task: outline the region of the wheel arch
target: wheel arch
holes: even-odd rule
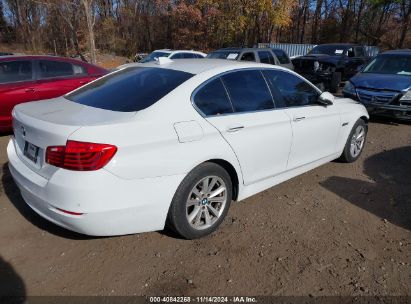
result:
[[[221,159],[211,159],[204,162],[203,163],[207,162],[214,163],[220,166],[227,171],[231,179],[233,190],[232,188],[233,194],[233,200],[236,201],[238,197],[239,189],[239,177],[237,172],[234,166],[229,162],[225,160]]]

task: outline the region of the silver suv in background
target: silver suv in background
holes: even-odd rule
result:
[[[198,51],[188,50],[179,50],[161,49],[163,50],[158,50],[154,51],[138,62],[143,63],[154,61],[160,57],[165,57],[173,60],[176,59],[198,59],[205,58],[206,54]]]
[[[263,63],[282,66],[290,69],[294,69],[290,60],[286,61],[279,59],[271,48],[222,48],[209,53],[206,58],[215,59],[223,59],[243,61],[247,61]],[[288,57],[289,60],[288,55],[284,54]]]

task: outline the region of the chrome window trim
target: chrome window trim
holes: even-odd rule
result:
[[[287,71],[283,70],[279,70],[274,68],[267,68],[256,67],[252,68],[241,68],[223,72],[212,77],[208,79],[195,88],[191,94],[190,101],[193,107],[203,118],[207,118],[220,117],[231,115],[237,115],[255,113],[281,110],[299,108],[305,107],[322,106],[318,104],[314,104],[298,106],[290,107],[285,107],[277,108],[273,95],[265,77],[262,72],[266,70],[271,71],[278,71],[290,74],[295,76],[299,78],[303,81],[310,85],[320,96],[323,92],[321,90],[301,76],[295,73],[291,73]],[[246,71],[249,70],[255,70],[260,72],[265,82],[272,97],[274,108],[272,109],[257,110],[253,111],[235,112],[233,107],[232,102],[226,87],[221,77],[227,74],[240,71]],[[215,79],[219,77],[225,89],[228,98],[232,107],[233,111],[232,113],[227,113],[216,115],[206,115],[199,109],[195,103],[194,99],[196,94],[206,85]]]
[[[215,75],[204,82],[194,89],[191,95],[190,100],[192,105],[195,109],[203,118],[210,117],[217,117],[229,115],[253,113],[257,113],[259,112],[276,110],[274,100],[272,99],[273,104],[273,108],[269,109],[249,111],[237,112],[234,111],[234,107],[232,103],[231,97],[222,78],[222,76],[236,72],[243,71],[252,71],[254,70],[261,73],[261,70],[271,70],[268,68],[258,68],[241,68],[228,71]],[[196,94],[206,85],[216,79],[216,78],[220,78],[220,80],[225,90],[227,96],[232,108],[233,112],[231,113],[227,113],[216,115],[205,115],[198,107],[195,103],[194,99]],[[267,87],[271,97],[272,97],[271,91],[265,80],[264,76],[262,75]]]

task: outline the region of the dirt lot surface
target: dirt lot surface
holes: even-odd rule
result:
[[[295,295],[411,295],[411,124],[390,124],[386,122],[371,122],[366,148],[359,161],[353,164],[330,163],[232,206],[226,220],[217,232],[206,238],[193,241],[180,240],[166,233],[158,232],[106,238],[90,238],[69,232],[43,220],[25,205],[8,171],[6,151],[7,136],[0,137],[0,294],[33,295]]]

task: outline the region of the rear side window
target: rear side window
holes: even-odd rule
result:
[[[85,86],[65,96],[68,99],[77,103],[89,106],[113,111],[128,112],[132,112],[142,110],[152,105],[187,80],[193,76],[193,74],[174,70],[159,68],[152,68],[130,67],[111,74]]]
[[[183,58],[189,59],[196,58],[197,58],[196,55],[197,54],[189,53],[183,53]]]
[[[305,106],[315,104],[317,104],[317,101],[320,94],[315,88],[301,78],[289,73],[281,71],[267,70],[263,72],[272,90],[277,107],[292,107]]]
[[[274,58],[270,52],[266,51],[259,51],[258,54],[261,63],[272,64],[273,64],[274,66],[275,62]]]
[[[73,68],[73,74],[76,75],[83,75],[87,74],[87,72],[85,68],[86,67],[84,67],[80,65],[73,64],[72,66]]]
[[[0,83],[8,83],[24,81],[32,80],[32,62],[28,60],[23,60],[21,61],[10,61],[0,62]]]
[[[65,77],[74,75],[74,69],[72,64],[65,62],[57,61],[43,60],[39,60],[40,78],[44,78]]]
[[[183,53],[177,53],[173,55],[169,58],[172,59],[183,59],[184,58]]]
[[[275,49],[274,51],[273,49],[274,54],[275,54],[281,64],[289,64],[290,62],[290,61],[287,55],[284,51],[279,49]]]
[[[225,114],[234,112],[233,111],[231,104],[226,91],[222,83],[220,77],[208,83],[199,90],[196,94],[194,98],[194,102],[197,107],[205,116]]]
[[[273,109],[274,105],[272,97],[265,81],[260,71],[254,70],[247,70],[243,71],[239,71],[224,75],[222,79],[228,91],[235,112],[259,111],[262,110]]]

